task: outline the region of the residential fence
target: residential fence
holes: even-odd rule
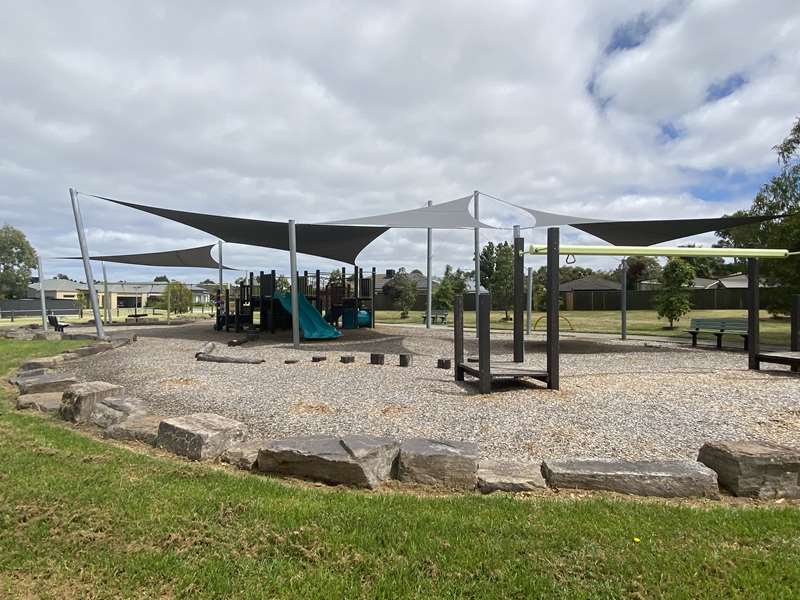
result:
[[[598,291],[582,290],[561,292],[562,309],[567,310],[587,311],[596,310],[609,310],[616,311],[621,309],[621,292],[617,290],[602,290]],[[692,289],[688,291],[693,310],[718,310],[739,309],[743,310],[747,308],[746,289]],[[627,310],[655,310],[659,290],[646,290],[640,291],[628,290],[627,295]],[[767,305],[772,294],[784,292],[781,288],[760,288],[760,301],[762,305]]]
[[[39,299],[16,299],[10,300],[0,300],[0,319],[13,321],[18,318],[26,318],[41,316],[41,305]],[[81,315],[82,310],[78,302],[74,300],[60,299],[47,299],[46,304],[47,314],[62,316],[77,316]]]

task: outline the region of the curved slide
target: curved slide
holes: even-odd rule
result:
[[[300,321],[300,325],[305,339],[335,339],[342,335],[340,331],[326,322],[318,311],[308,301],[302,294],[298,294],[298,305]],[[274,295],[281,304],[285,311],[291,315],[291,297],[289,293],[282,293]]]

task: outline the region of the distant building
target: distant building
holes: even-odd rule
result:
[[[415,269],[407,273],[411,280],[416,283],[416,291],[418,295],[427,295],[427,276],[419,270]],[[398,271],[393,269],[388,269],[383,273],[376,273],[376,279],[375,290],[376,294],[382,294],[384,286],[396,276]],[[439,279],[434,277],[433,280],[432,290],[435,291],[438,287],[439,283]]]
[[[559,292],[590,291],[621,290],[621,282],[610,280],[597,276],[591,275],[589,276],[560,284],[559,288]]]
[[[747,274],[739,273],[735,273],[728,276],[716,278],[708,278],[696,277],[690,287],[694,289],[705,289],[709,290],[718,289],[747,289],[749,280]],[[641,282],[640,287],[643,290],[654,290],[661,288],[661,282],[657,280],[648,280]],[[759,284],[759,287],[767,287],[762,279]]]
[[[114,308],[133,308],[146,306],[149,298],[160,297],[165,293],[167,283],[163,282],[129,283],[108,283],[108,291],[110,298],[110,306]],[[45,297],[49,299],[59,299],[78,300],[80,295],[88,291],[86,284],[64,279],[45,279],[44,283]],[[192,293],[192,304],[209,304],[211,297],[210,292],[205,288],[193,285],[187,285]],[[38,298],[40,286],[39,281],[28,285],[28,298]],[[100,306],[105,306],[105,291],[102,282],[95,284]]]

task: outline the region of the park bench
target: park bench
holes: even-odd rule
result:
[[[63,323],[59,321],[57,315],[48,315],[48,322],[53,328],[57,332],[63,332],[65,328],[70,325],[67,323]]]
[[[685,331],[692,336],[692,346],[696,348],[698,335],[706,333],[716,336],[716,348],[722,349],[722,337],[725,335],[736,335],[742,337],[744,341],[744,349],[748,349],[748,336],[747,327],[748,323],[746,318],[699,318],[695,319],[691,319],[690,328]]]
[[[431,321],[434,325],[438,319],[441,324],[447,324],[448,312],[447,310],[439,309],[433,309],[431,312]],[[427,313],[422,314],[422,321],[427,321]]]

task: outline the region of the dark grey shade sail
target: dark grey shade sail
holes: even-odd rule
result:
[[[769,220],[780,218],[786,215],[758,216],[736,216],[712,218],[655,220],[625,221],[610,221],[552,213],[515,205],[533,216],[536,220],[536,228],[563,225],[569,225],[615,245],[646,246],[699,234],[722,230],[738,226],[754,224]]]
[[[494,227],[476,220],[469,212],[469,205],[474,196],[470,195],[455,200],[409,210],[365,217],[360,217],[327,222],[324,224],[359,225],[368,225],[383,226],[393,228],[436,228],[440,229],[479,228],[495,229]]]
[[[90,256],[91,260],[146,266],[171,267],[184,267],[218,269],[220,264],[212,257],[211,251],[215,244],[200,247],[158,252],[121,255],[106,255]],[[81,260],[81,257],[63,257],[61,258]],[[234,270],[229,267],[222,267],[228,270]]]
[[[139,210],[181,223],[206,232],[227,242],[289,251],[288,223],[284,222],[258,220],[190,212],[142,205],[100,196],[92,195],[94,197]],[[368,227],[314,224],[296,224],[297,252],[322,257],[354,265],[359,253],[369,244],[389,229],[385,227]]]

